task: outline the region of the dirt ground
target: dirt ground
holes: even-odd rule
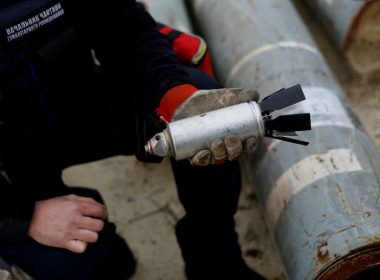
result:
[[[145,164],[139,162],[132,157],[120,156],[70,168],[64,171],[64,179],[67,184],[73,186],[86,186],[99,189],[103,195],[108,206],[110,220],[117,224],[119,233],[127,239],[138,260],[139,266],[133,280],[178,280],[185,279],[183,271],[183,263],[174,234],[174,227],[176,222],[184,213],[176,195],[175,186],[168,161],[159,165]],[[335,74],[345,90],[353,108],[361,120],[365,128],[380,149],[380,83],[356,76],[351,73],[340,53],[333,45],[311,15],[296,1],[298,7],[304,19]],[[249,180],[243,175],[244,185],[236,220],[244,255],[249,265],[270,279],[277,280],[286,279],[283,270],[280,259],[270,238],[258,203],[256,199]]]

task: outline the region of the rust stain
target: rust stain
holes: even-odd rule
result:
[[[334,262],[327,264],[319,273],[314,279],[317,280],[327,280],[336,279],[338,280],[349,279],[353,276],[361,272],[372,269],[376,267],[380,266],[380,243],[378,242],[357,249],[350,252],[347,255],[340,257],[338,255]]]
[[[317,258],[319,262],[324,263],[328,262],[330,259],[330,257],[329,252],[327,248],[328,244],[327,240],[325,240],[321,242],[320,243],[317,247]]]
[[[337,234],[348,230],[356,227],[356,225],[351,225],[346,227],[345,227],[336,231]]]
[[[329,232],[324,232],[322,233],[316,236],[319,238],[325,237],[328,233]]]
[[[316,159],[317,159],[319,163],[323,163],[324,162],[324,158],[323,160],[320,156],[317,156]]]
[[[369,242],[376,243],[380,242],[380,237],[376,236],[371,236],[373,237],[368,237],[364,239],[367,240]]]
[[[364,212],[363,216],[364,218],[368,218],[371,217],[372,213],[369,211],[365,211],[367,212]]]

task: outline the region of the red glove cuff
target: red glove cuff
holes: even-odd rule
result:
[[[187,99],[198,90],[197,88],[192,85],[188,84],[185,84],[174,87],[165,93],[161,100],[160,105],[156,110],[156,113],[161,116],[167,121],[170,122],[177,108]]]

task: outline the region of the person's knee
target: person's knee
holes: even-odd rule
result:
[[[86,267],[87,275],[89,275],[91,279],[128,279],[133,275],[136,269],[136,261],[130,249],[124,239],[115,233],[115,228],[113,224],[108,224],[100,235],[98,242],[89,246],[83,262]]]
[[[136,262],[133,255],[126,242],[119,236],[115,232],[115,225],[108,223],[102,232],[100,233],[98,242],[89,245],[85,253],[83,254],[76,254],[72,259],[67,262],[66,270],[71,270],[70,275],[67,279],[118,279],[122,280],[130,278],[134,273],[136,269]]]
[[[127,279],[131,277],[135,271],[136,267],[136,262],[131,251],[126,243],[121,237],[116,234],[114,225],[108,222],[104,229],[100,234],[97,242],[89,245],[86,251],[82,254],[73,253],[67,250],[45,246],[33,241],[25,245],[0,251],[0,254],[9,265],[15,265],[21,268],[33,277],[37,279],[59,279],[63,280],[80,279],[89,279],[93,280],[100,279]]]
[[[98,243],[89,246],[87,250],[84,254],[76,255],[76,257],[69,261],[64,266],[65,271],[70,270],[64,279],[89,279],[94,280],[99,279],[109,279],[122,280],[129,279],[134,273],[136,269],[136,262],[131,251],[123,239],[116,235],[109,239],[99,239]],[[66,275],[64,271],[60,274],[56,276]],[[53,278],[57,280],[62,278]]]

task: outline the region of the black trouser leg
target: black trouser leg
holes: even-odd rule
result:
[[[132,253],[123,239],[115,233],[115,226],[111,223],[107,222],[103,231],[99,234],[99,238],[98,242],[89,245],[85,253],[81,254],[73,253],[67,250],[44,246],[32,240],[26,243],[10,248],[4,248],[0,249],[0,255],[9,264],[18,266],[36,279],[44,279],[48,280],[52,279],[61,280],[90,279],[97,279],[101,280],[106,279],[118,279],[123,280],[127,279],[134,273],[136,265]]]
[[[238,161],[230,162],[218,166],[198,167],[191,166],[188,161],[177,162],[173,160],[172,167],[178,191],[179,198],[185,209],[187,215],[178,222],[176,229],[176,234],[186,266],[186,273],[189,279],[195,280],[206,279],[248,279],[250,273],[241,256],[241,252],[235,227],[234,216],[237,210],[241,186],[240,167]],[[205,74],[195,69],[189,69],[188,72],[196,86],[200,89],[212,89],[221,87],[217,82]]]
[[[90,279],[116,279],[125,280],[132,276],[136,268],[136,262],[130,249],[125,241],[116,233],[114,224],[106,221],[104,229],[99,234],[99,238],[97,242],[89,245],[84,254],[76,254],[64,249],[55,248],[42,245],[31,239],[21,244],[9,247],[0,248],[0,255],[8,264],[17,266],[21,268],[30,275],[36,279],[44,279],[48,280],[53,279],[61,280]],[[84,188],[60,188],[45,194],[44,199],[71,194],[93,198],[99,202],[104,203],[101,195],[95,190]]]
[[[241,189],[241,178],[239,161],[229,162],[219,166],[197,167],[191,166],[188,161],[177,162],[173,160],[172,166],[177,186],[179,198],[185,208],[186,214],[178,223],[176,229],[176,234],[186,265],[186,273],[189,280],[207,280],[211,279],[226,280],[262,280],[263,278],[248,268],[241,256],[241,252],[235,227],[234,216],[237,210],[239,197]],[[218,83],[204,73],[194,69],[188,69],[188,73],[192,78],[195,85],[200,89],[213,89],[221,87]]]
[[[109,81],[103,79],[97,75],[83,75],[73,84],[60,83],[60,92],[56,95],[64,97],[59,102],[55,102],[53,106],[48,108],[52,115],[53,124],[44,128],[28,127],[27,131],[15,126],[16,133],[8,151],[10,175],[14,183],[25,188],[36,201],[69,194],[92,197],[98,201],[102,201],[100,194],[95,190],[79,188],[69,188],[64,185],[61,179],[61,172],[62,168],[75,164],[121,154],[127,154],[134,151],[133,141],[128,142],[128,133],[133,133],[133,119],[128,117],[133,116],[133,112],[120,111],[122,103],[117,100],[117,96],[121,96]],[[84,254],[76,254],[67,250],[44,246],[30,239],[23,243],[16,246],[0,248],[0,257],[10,264],[18,266],[37,279],[126,279],[133,274],[136,264],[131,252],[126,243],[115,231],[115,227],[111,222],[106,221],[104,230],[99,234],[99,240],[93,244],[89,244],[88,248]]]
[[[240,192],[240,170],[238,162],[229,162],[220,166],[211,166],[203,168],[193,167],[186,161],[180,162],[173,162],[172,167],[174,172],[177,185],[179,198],[183,205],[186,211],[186,216],[178,222],[176,233],[186,265],[187,274],[190,279],[206,279],[210,276],[216,277],[218,272],[225,273],[229,267],[236,265],[243,265],[240,248],[238,242],[238,237],[235,231],[234,216],[237,210],[238,199]]]

